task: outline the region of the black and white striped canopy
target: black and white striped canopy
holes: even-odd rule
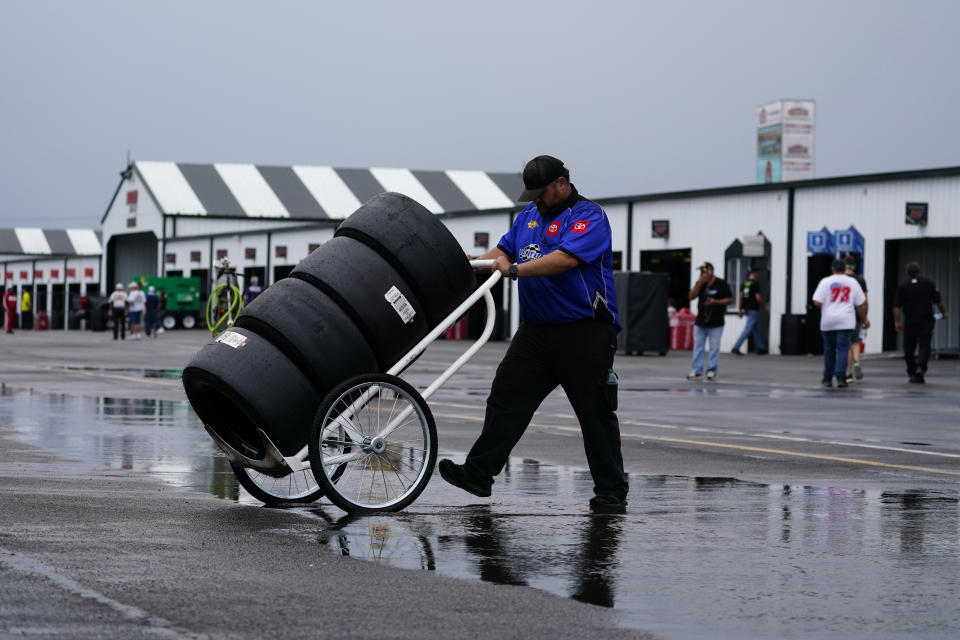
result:
[[[341,169],[323,166],[266,166],[250,164],[196,164],[138,161],[133,165],[164,214],[247,217],[337,219],[345,218],[371,197],[386,191],[402,192],[435,213],[515,208],[523,187],[520,175],[477,171],[418,171],[391,168]]]
[[[102,239],[101,232],[90,229],[75,229],[57,230],[34,228],[0,228],[0,255],[16,255],[97,256],[102,254]]]

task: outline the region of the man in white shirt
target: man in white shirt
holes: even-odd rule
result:
[[[845,375],[851,332],[856,326],[858,314],[863,323],[866,323],[866,299],[863,291],[856,279],[845,274],[846,266],[843,260],[834,260],[832,264],[832,275],[824,278],[819,283],[813,296],[813,302],[821,311],[820,327],[824,348],[824,369],[822,383],[824,387],[832,388],[832,377],[837,376],[837,388],[848,387]]]
[[[129,313],[131,339],[137,340],[142,338],[142,317],[146,300],[145,295],[140,289],[140,285],[135,282],[131,282],[129,288],[130,290],[127,298],[129,305],[128,309]]]

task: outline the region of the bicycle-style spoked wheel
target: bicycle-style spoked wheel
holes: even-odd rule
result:
[[[437,454],[437,435],[433,417],[425,401],[413,387],[398,377],[386,374],[367,374],[350,379],[332,391],[321,404],[312,427],[309,443],[310,462],[317,483],[331,502],[347,512],[399,511],[413,502],[423,490],[431,477]]]
[[[323,496],[323,491],[318,485],[310,469],[292,472],[281,477],[276,477],[262,473],[254,469],[236,465],[230,465],[239,482],[252,496],[268,505],[275,506],[289,504],[299,504],[313,502]]]

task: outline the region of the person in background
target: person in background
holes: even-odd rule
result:
[[[159,327],[159,310],[161,301],[156,291],[155,287],[151,285],[148,288],[145,298],[144,309],[145,309],[144,328],[145,333],[149,338],[152,334],[155,339],[158,335]]]
[[[3,297],[3,304],[5,315],[5,325],[6,333],[10,334],[14,333],[13,328],[16,314],[17,296],[15,289],[13,286],[7,287]]]
[[[724,317],[726,306],[732,302],[733,294],[728,284],[722,279],[715,276],[713,264],[704,261],[698,268],[700,272],[699,278],[689,293],[689,300],[698,299],[698,310],[694,328],[694,342],[692,368],[687,380],[702,380],[704,375],[704,353],[707,343],[709,343],[709,356],[707,362],[706,381],[714,381],[717,376],[720,345],[725,319]]]
[[[762,333],[758,322],[760,313],[766,312],[766,303],[760,291],[759,279],[759,270],[752,269],[743,284],[739,301],[738,316],[742,318],[746,313],[747,318],[746,325],[731,351],[735,355],[744,355],[740,350],[741,345],[752,333],[757,354],[766,354],[767,352]]]
[[[21,323],[20,325],[22,329],[32,329],[33,325],[32,303],[30,291],[24,286],[21,296]]]
[[[243,294],[243,302],[244,306],[248,305],[251,302],[264,290],[259,283],[259,277],[255,275],[250,277],[248,286],[247,287]]]
[[[128,308],[130,323],[130,329],[131,339],[138,340],[142,338],[142,317],[145,305],[146,298],[138,283],[131,281],[128,296]]]
[[[932,305],[936,305],[943,319],[948,318],[949,314],[938,289],[932,281],[920,276],[920,265],[914,261],[906,266],[907,279],[900,284],[895,294],[893,305],[893,315],[896,331],[903,334],[903,350],[910,383],[924,384],[928,361],[930,356],[932,336],[935,318],[932,312]],[[913,353],[919,348],[918,354]]]
[[[120,339],[125,341],[126,329],[126,322],[127,296],[122,283],[117,283],[108,300],[110,307],[110,312],[113,323],[113,328],[114,340]]]
[[[856,326],[851,335],[851,341],[846,370],[846,382],[851,382],[855,377],[858,381],[864,377],[861,364],[861,347],[862,333],[871,326],[867,317],[869,310],[869,300],[866,282],[862,276],[856,273],[857,263],[857,258],[847,253],[844,257],[846,268],[845,274],[856,279],[864,294],[865,302],[864,319],[862,323],[858,316]]]
[[[823,387],[832,388],[834,375],[837,379],[837,388],[844,388],[848,386],[845,373],[851,332],[856,325],[856,316],[860,316],[861,321],[865,320],[865,298],[858,282],[853,278],[845,274],[846,266],[843,260],[834,260],[831,267],[832,275],[825,277],[819,282],[812,299],[814,305],[821,309],[820,327],[824,349],[824,365],[822,383]]]

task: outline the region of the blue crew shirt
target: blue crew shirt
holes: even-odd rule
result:
[[[499,240],[498,247],[517,263],[529,262],[559,249],[577,259],[578,265],[562,273],[549,276],[522,278],[518,280],[521,321],[536,324],[559,324],[594,318],[610,321],[620,330],[613,276],[613,264],[611,243],[612,233],[608,218],[599,205],[580,196],[575,189],[563,210],[551,217],[544,217],[532,201],[518,214],[511,229]]]

